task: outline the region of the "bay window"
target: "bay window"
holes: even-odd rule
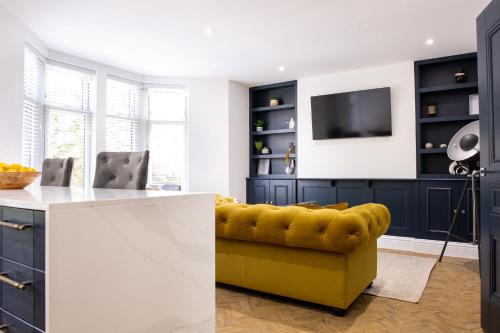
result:
[[[148,88],[148,148],[150,151],[150,183],[154,185],[169,184],[176,185],[180,185],[185,189],[187,182],[187,122],[188,100],[187,89],[174,87]]]
[[[23,106],[23,118],[22,161],[23,165],[40,168],[43,157],[43,105],[44,93],[43,84],[44,62],[43,58],[34,50],[30,47],[26,45],[24,55],[24,83]]]
[[[54,62],[50,62],[46,65],[45,82],[45,158],[61,158],[74,157],[72,185],[89,186],[90,179],[89,170],[90,172],[93,107],[93,73],[89,71]]]
[[[105,129],[106,151],[135,151],[142,150],[144,146],[144,136],[145,131],[142,119],[142,99],[141,97],[143,92],[142,85],[138,83],[117,78],[107,78],[106,103],[106,125]]]

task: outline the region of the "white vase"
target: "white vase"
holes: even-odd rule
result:
[[[293,116],[290,120],[288,125],[289,129],[294,129],[295,127],[295,122],[293,118]]]
[[[256,131],[258,132],[263,131],[263,127],[256,127]]]
[[[290,166],[288,166],[285,168],[285,172],[287,175],[291,175],[293,171],[292,170]]]

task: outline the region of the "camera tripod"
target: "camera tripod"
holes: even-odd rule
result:
[[[480,174],[479,170],[473,170],[472,172],[467,174],[464,186],[459,199],[451,224],[447,233],[446,239],[442,250],[439,258],[439,262],[441,262],[443,257],[450,238],[451,236],[464,242],[469,242],[469,241],[452,233],[454,227],[457,219],[458,214],[469,185],[470,180],[472,184],[472,218],[473,222],[472,239],[472,245],[479,245],[478,232],[478,218],[477,195],[476,191],[477,189],[477,180]]]

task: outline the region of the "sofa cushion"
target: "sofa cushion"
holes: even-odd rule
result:
[[[377,204],[367,204],[340,211],[333,209],[321,209],[317,210],[294,206],[280,207],[269,205],[251,205],[235,203],[228,203],[216,207],[216,237],[233,239],[312,249],[342,253],[349,253],[367,244],[369,240],[380,236],[386,231],[390,223],[390,213],[385,206]]]

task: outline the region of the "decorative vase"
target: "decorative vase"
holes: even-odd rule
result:
[[[270,154],[270,149],[267,147],[263,147],[261,151],[261,154],[266,155],[266,154]]]
[[[256,131],[259,132],[263,131],[263,127],[259,127],[261,126],[257,127],[256,126]]]
[[[285,169],[285,173],[288,175],[289,175],[293,174],[295,170],[294,161],[295,160],[291,160],[289,166],[288,165]]]
[[[437,106],[434,104],[429,104],[427,107],[427,111],[426,113],[427,117],[435,117],[437,114]]]
[[[293,117],[292,117],[289,122],[288,125],[289,129],[294,129],[295,127],[295,121]]]
[[[443,143],[442,144],[441,143],[439,147],[442,148],[447,148],[447,144]]]
[[[434,146],[432,143],[428,142],[425,144],[425,148],[428,149],[432,149]]]
[[[278,98],[271,98],[270,102],[270,106],[273,107],[275,107],[279,105],[279,101]]]
[[[455,79],[457,83],[461,83],[465,82],[466,78],[466,73],[461,69],[459,69],[454,75]]]

